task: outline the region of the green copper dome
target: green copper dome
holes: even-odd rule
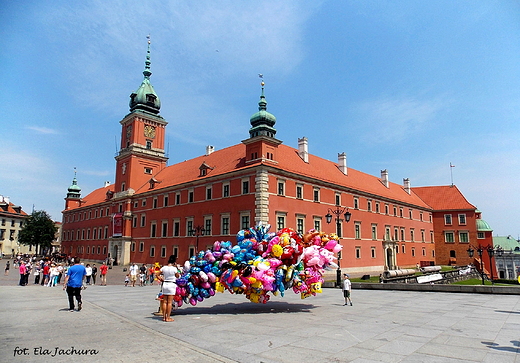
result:
[[[76,174],[73,179],[72,184],[68,189],[67,198],[80,198],[80,195],[81,189],[77,184]]]
[[[159,98],[150,82],[150,77],[152,73],[150,70],[150,40],[148,40],[148,48],[147,55],[145,63],[145,69],[143,72],[144,78],[142,83],[135,93],[130,94],[130,101],[129,105],[131,111],[139,110],[152,113],[154,114],[158,114],[161,106]]]
[[[276,130],[273,126],[275,125],[276,121],[276,117],[272,114],[267,111],[267,104],[264,93],[264,82],[262,82],[262,91],[259,103],[259,111],[251,116],[250,121],[252,126],[249,132],[251,137],[261,136],[265,136],[274,137],[276,134]]]
[[[489,231],[493,231],[492,229],[487,222],[481,219],[479,219],[475,222],[477,222],[477,231],[482,232]]]

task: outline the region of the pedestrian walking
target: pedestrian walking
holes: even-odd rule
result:
[[[6,263],[4,275],[7,276],[9,275],[10,266],[10,262],[9,259]]]
[[[86,268],[86,284],[90,285],[91,283],[91,279],[93,271],[92,272],[92,268],[89,263],[88,265],[87,263]]]
[[[108,269],[108,267],[104,261],[100,268],[101,286],[106,286],[106,277]]]
[[[95,264],[93,264],[92,267],[92,284],[96,285],[96,277],[98,269],[97,268]]]
[[[79,257],[74,257],[74,265],[68,268],[65,278],[63,286],[63,290],[66,289],[68,297],[69,303],[69,311],[72,312],[74,311],[74,298],[75,296],[78,306],[77,311],[81,311],[82,307],[81,291],[83,287],[83,282],[85,278],[86,274],[86,270],[85,266],[81,265]]]
[[[139,268],[137,264],[136,263],[132,263],[129,269],[131,286],[134,287],[137,280]]]
[[[25,279],[26,267],[24,262],[22,261],[21,260],[19,267],[20,280],[19,283],[20,286],[25,286]]]
[[[352,306],[351,293],[351,281],[349,280],[349,276],[348,274],[344,274],[343,288],[343,292],[345,301],[345,306],[349,305]]]
[[[146,264],[142,264],[142,265],[139,270],[140,271],[139,275],[140,279],[140,284],[141,286],[146,285],[146,284],[148,280],[147,273],[147,269],[148,271]],[[142,282],[141,280],[142,278]]]

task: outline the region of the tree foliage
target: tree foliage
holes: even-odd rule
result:
[[[33,211],[29,218],[25,222],[19,234],[18,240],[21,244],[28,245],[41,246],[40,248],[50,248],[53,240],[54,240],[57,229],[54,222],[46,211],[42,210],[37,211]]]

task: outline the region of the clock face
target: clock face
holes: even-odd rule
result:
[[[152,138],[156,137],[155,136],[155,127],[148,125],[147,124],[144,128],[144,133],[145,137]]]

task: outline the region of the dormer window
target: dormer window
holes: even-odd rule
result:
[[[210,171],[214,169],[204,162],[200,165],[199,170],[199,176],[201,177],[206,176],[209,172]]]
[[[108,200],[112,199],[114,193],[113,192],[109,190],[109,191],[106,192],[106,199]]]
[[[150,185],[149,189],[154,189],[156,184],[161,182],[159,182],[159,181],[154,178],[151,178],[149,181],[149,185]]]
[[[147,94],[146,97],[147,103],[151,103],[153,104],[155,102],[156,96],[152,94]]]

